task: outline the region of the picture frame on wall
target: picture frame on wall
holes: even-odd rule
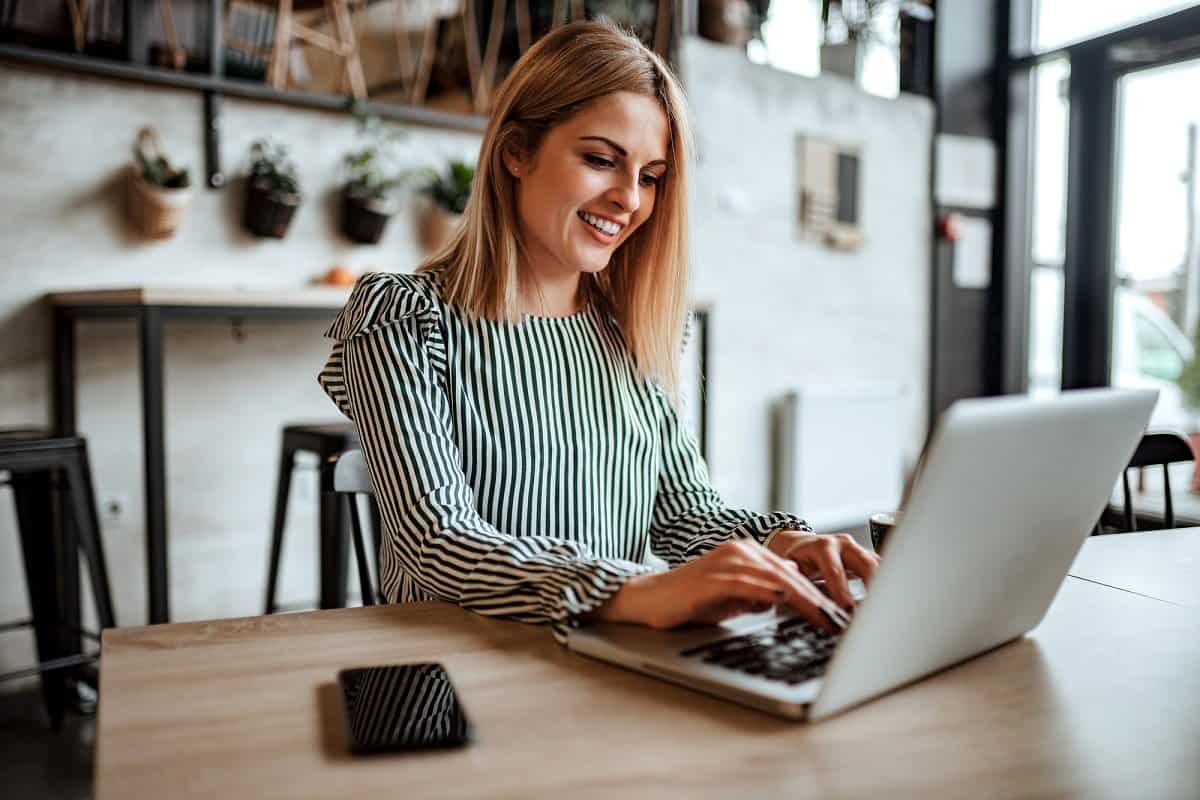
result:
[[[690,311],[680,369],[680,409],[684,422],[692,432],[699,446],[701,454],[707,463],[710,457],[709,438],[709,354],[710,340],[709,336],[710,310],[707,306],[697,306]]]
[[[856,250],[863,242],[860,220],[862,157],[860,148],[856,145],[842,143],[798,133],[796,138],[797,226],[800,238],[818,241],[831,249]]]

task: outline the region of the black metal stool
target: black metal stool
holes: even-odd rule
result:
[[[41,675],[43,697],[54,729],[60,730],[66,705],[67,677],[78,677],[95,684],[95,674],[81,668],[96,660],[97,654],[83,654],[82,637],[99,641],[99,635],[81,629],[78,551],[86,561],[98,619],[102,628],[115,627],[115,622],[85,441],[82,437],[53,437],[41,430],[0,430],[0,470],[8,473],[14,497],[32,619],[0,625],[0,632],[33,625],[39,664],[0,676],[0,680]]]
[[[276,612],[276,592],[290,486],[296,451],[312,452],[317,456],[320,473],[319,526],[318,539],[320,574],[319,608],[345,607],[346,601],[349,535],[348,523],[342,505],[333,489],[331,473],[322,467],[331,456],[358,446],[357,432],[351,423],[290,424],[284,428],[273,525],[273,532],[264,613],[269,614]]]

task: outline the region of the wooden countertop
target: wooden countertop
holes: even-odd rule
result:
[[[569,652],[553,644],[548,629],[481,617],[448,604],[432,603],[348,609],[104,631],[95,776],[97,798],[493,797],[1033,797],[1200,797],[1200,625],[1188,609],[1069,577],[1045,620],[1029,637],[834,718],[812,725],[791,723]],[[477,742],[463,750],[358,758],[346,753],[335,675],[343,667],[432,660],[445,664],[476,727]]]
[[[1071,575],[1193,609],[1200,609],[1200,528],[1181,529],[1112,534],[1089,537],[1070,570]]]

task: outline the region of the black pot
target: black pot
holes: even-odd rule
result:
[[[342,197],[342,231],[352,241],[365,244],[375,244],[379,242],[383,234],[390,215],[371,208],[369,203],[363,198],[343,190]]]
[[[247,192],[244,213],[244,224],[252,232],[261,237],[283,238],[286,233],[300,200],[298,195],[291,196],[286,200],[272,196],[269,182],[250,179],[247,183]]]

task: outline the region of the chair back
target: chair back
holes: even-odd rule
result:
[[[373,517],[372,533],[374,560],[377,571],[380,521],[375,505],[374,492],[361,450],[353,449],[331,456],[327,466],[333,469],[332,485],[350,522],[351,534],[358,570],[363,605],[373,605],[381,601],[381,594],[375,586],[367,555],[367,547],[357,501],[358,494],[366,494],[371,498]]]
[[[1124,503],[1125,527],[1127,531],[1136,531],[1136,520],[1134,516],[1128,474],[1128,469],[1159,465],[1163,466],[1164,490],[1164,523],[1167,528],[1173,528],[1175,524],[1168,465],[1175,463],[1195,461],[1195,456],[1187,440],[1181,435],[1171,432],[1145,433],[1122,475]]]
[[[334,470],[333,483],[335,491],[341,493],[374,494],[363,456],[362,451],[357,449],[346,451],[337,456]]]

